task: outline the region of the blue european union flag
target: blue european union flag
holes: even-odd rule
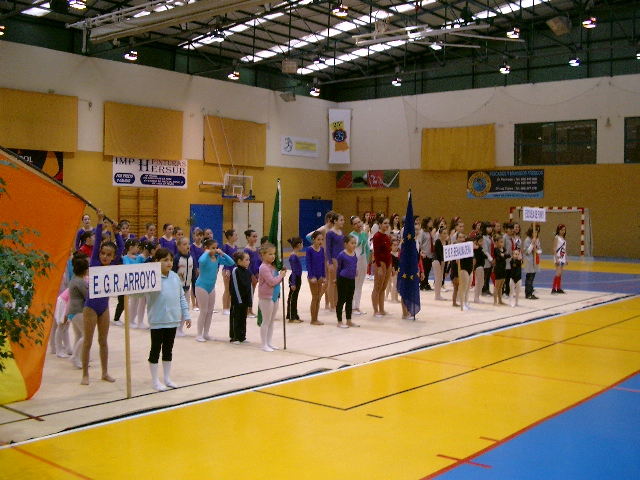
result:
[[[410,315],[415,316],[420,310],[420,285],[418,261],[418,254],[416,246],[416,236],[415,227],[413,219],[413,211],[411,190],[409,192],[408,203],[406,212],[402,246],[400,258],[400,265],[397,283],[397,288],[402,300]]]

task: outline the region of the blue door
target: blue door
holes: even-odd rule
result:
[[[221,246],[223,243],[223,205],[198,204],[190,204],[190,216],[193,220],[191,227],[192,232],[194,227],[198,227],[203,230],[208,228],[212,229],[215,238]]]
[[[324,217],[327,211],[332,209],[332,200],[301,200],[299,202],[299,234],[304,240],[304,247],[309,246],[310,244],[305,237],[308,233],[324,225],[325,224]]]

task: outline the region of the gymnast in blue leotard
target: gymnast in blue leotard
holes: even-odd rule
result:
[[[114,383],[115,379],[108,374],[108,351],[107,338],[110,324],[108,307],[109,297],[91,299],[88,295],[83,311],[84,331],[84,341],[82,355],[82,367],[83,373],[81,385],[89,385],[89,356],[96,324],[98,328],[98,339],[100,350],[100,358],[102,370],[102,380]],[[121,255],[123,250],[123,242],[120,234],[115,234],[116,242],[108,241],[104,242],[100,246],[96,245],[93,251],[90,261],[90,267],[107,266],[113,263],[115,258]],[[104,214],[99,208],[96,212],[99,220],[96,229],[96,239],[102,239],[102,234]]]
[[[215,301],[215,287],[219,265],[223,265],[230,266],[234,264],[234,260],[219,249],[217,241],[213,239],[208,239],[203,242],[204,252],[199,259],[199,264],[200,272],[195,285],[195,292],[200,310],[197,326],[197,332],[196,341],[200,342],[204,342],[208,340],[213,340],[209,333]]]

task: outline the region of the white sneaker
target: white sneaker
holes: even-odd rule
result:
[[[132,322],[130,322],[130,329],[137,329],[138,327],[136,323]]]
[[[195,340],[198,342],[204,342],[206,341],[204,337],[199,335],[195,337]]]
[[[167,387],[158,381],[153,383],[153,388],[158,391],[166,391],[167,389]]]
[[[114,325],[118,326],[122,326],[125,324],[120,320],[116,321],[113,321]]]
[[[374,317],[377,318],[382,318],[385,316],[381,314],[375,314]]]
[[[264,346],[260,349],[263,351],[268,352],[273,352],[274,350],[268,346]]]
[[[237,345],[238,345],[242,342],[235,340],[237,341],[233,341],[230,343]]]
[[[60,358],[70,358],[70,354],[69,356],[65,351],[61,349],[55,354]]]
[[[186,337],[187,335],[187,334],[180,330],[177,330],[176,333],[176,337]]]
[[[207,334],[206,334],[202,337],[206,340],[211,341],[215,341],[215,338]]]
[[[219,311],[214,309],[213,312],[214,313],[219,313]]]
[[[150,327],[143,323],[139,323],[137,326],[138,329],[143,330],[148,330],[149,328]]]
[[[173,389],[178,388],[178,387],[175,383],[170,380],[166,381],[165,380],[166,387]]]
[[[81,360],[71,357],[70,360],[75,368],[78,369],[82,369],[82,364]]]
[[[271,345],[269,345],[269,349],[270,348],[273,350],[279,350],[279,348],[275,346]]]
[[[224,309],[222,313],[224,315],[230,315],[230,310],[226,309]]]
[[[469,308],[466,304],[462,306],[462,310],[465,311],[469,310]]]
[[[251,342],[247,339],[246,339],[241,342],[239,343],[243,343],[247,344]]]
[[[199,312],[197,311],[200,311],[199,307],[195,307],[194,306],[193,311]]]
[[[465,303],[464,306],[467,310],[471,310],[472,308],[469,303]]]
[[[257,318],[257,315],[253,314],[250,314],[246,317],[249,318]]]
[[[446,292],[449,290],[443,285],[441,288],[441,291]]]

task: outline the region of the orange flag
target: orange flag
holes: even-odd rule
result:
[[[0,153],[0,159],[6,160],[17,168],[0,164],[0,176],[6,184],[6,193],[0,196],[0,223],[7,223],[12,227],[16,221],[20,227],[38,231],[39,235],[26,235],[23,239],[26,243],[33,244],[35,249],[47,252],[50,260],[55,266],[46,277],[39,277],[34,284],[34,296],[30,311],[37,316],[46,305],[50,305],[51,313],[45,322],[43,345],[37,345],[33,342],[22,341],[24,348],[12,343],[8,345],[15,357],[4,362],[5,369],[0,373],[0,405],[31,398],[40,387],[47,345],[53,319],[53,312],[63,275],[76,234],[75,226],[79,224],[85,206],[84,202],[61,187],[57,182],[50,180],[13,158]]]

